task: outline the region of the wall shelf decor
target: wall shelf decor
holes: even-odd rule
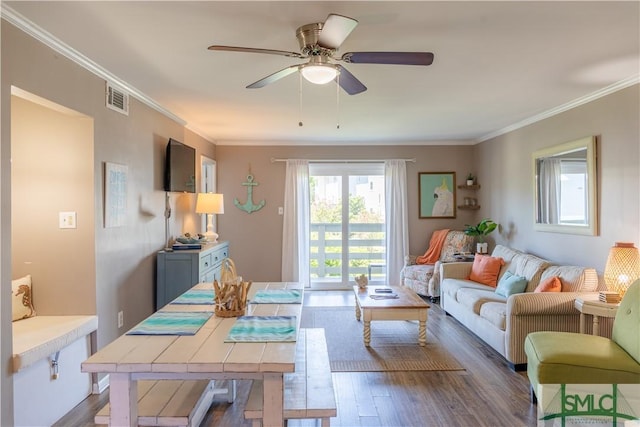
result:
[[[463,204],[457,206],[458,209],[465,210],[479,210],[481,206],[478,203],[476,197],[463,197]],[[481,188],[480,184],[467,185],[463,184],[456,187],[461,190],[475,191]]]

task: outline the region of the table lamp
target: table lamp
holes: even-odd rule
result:
[[[631,243],[616,242],[610,250],[604,273],[604,279],[608,290],[616,292],[622,297],[628,288],[636,279],[640,278],[640,255],[637,248]]]
[[[223,194],[209,193],[198,193],[196,204],[196,213],[201,214],[207,214],[207,230],[204,235],[207,241],[215,243],[219,235],[213,231],[213,214],[220,214],[224,213],[224,203]]]

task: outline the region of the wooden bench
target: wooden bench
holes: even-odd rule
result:
[[[325,336],[322,328],[300,329],[297,342],[297,358],[294,372],[284,374],[284,419],[320,419],[323,427],[330,427],[330,418],[337,416],[337,408]],[[263,392],[262,381],[254,380],[249,395],[244,412],[245,419],[252,419],[254,427],[262,426],[263,402]]]
[[[203,419],[212,403],[214,396],[226,391],[231,397],[235,392],[235,382],[228,381],[229,390],[214,388],[214,381],[204,380],[162,380],[150,381],[143,380],[138,382],[138,425],[145,426],[164,426],[197,427]],[[109,424],[109,403],[95,415],[95,424]]]

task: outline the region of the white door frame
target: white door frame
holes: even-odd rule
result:
[[[216,175],[216,161],[206,156],[201,155],[201,159],[200,192],[205,193],[216,193],[217,186]],[[207,228],[207,215],[202,215],[201,222],[201,230],[204,232]],[[216,215],[213,215],[213,229],[217,231],[217,224]]]

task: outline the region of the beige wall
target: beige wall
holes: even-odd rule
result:
[[[105,81],[48,48],[3,20],[1,30],[1,76],[0,99],[1,103],[0,188],[0,277],[1,281],[0,304],[0,370],[0,425],[13,425],[13,385],[9,367],[11,356],[11,307],[9,298],[2,298],[9,290],[12,277],[12,219],[11,150],[12,86],[78,112],[93,121],[93,154],[88,161],[87,169],[91,176],[82,184],[73,184],[69,191],[86,193],[86,200],[74,199],[71,203],[78,212],[91,212],[95,238],[89,243],[90,248],[71,259],[60,257],[57,271],[66,273],[55,279],[71,285],[81,276],[83,283],[76,288],[84,302],[76,307],[83,312],[96,312],[99,317],[98,346],[102,347],[151,313],[154,307],[155,253],[165,246],[165,232],[163,179],[165,147],[170,136],[196,148],[197,165],[202,154],[215,159],[215,146],[164,115],[131,98],[129,117],[105,108]],[[105,161],[127,165],[129,174],[127,224],[117,228],[103,228],[103,172]],[[193,212],[195,195],[170,194],[173,213],[170,223],[173,235],[180,235],[185,227],[198,226],[200,220]],[[58,239],[38,240],[34,233],[44,233],[48,236],[59,233],[57,220],[45,231],[27,230],[21,238],[53,251]],[[47,312],[69,309],[65,303],[44,302],[45,296],[38,294],[38,303]],[[121,309],[124,313],[125,328],[117,329],[117,313]],[[61,176],[52,175],[36,185],[44,187]],[[94,262],[95,273],[92,278],[85,278]],[[40,161],[48,166],[52,159],[43,155]],[[52,287],[51,291],[61,298],[67,298]],[[79,235],[92,232],[82,229],[73,234]],[[79,224],[87,215],[78,215]],[[68,255],[69,251],[59,251],[58,255]],[[65,193],[64,189],[56,188],[58,192]],[[16,266],[16,274],[23,270]],[[33,120],[32,127],[40,124]],[[83,202],[91,204],[88,209]]]
[[[218,191],[225,195],[225,213],[218,216],[218,231],[221,239],[230,241],[230,253],[242,277],[256,281],[269,281],[280,280],[281,274],[282,229],[282,216],[278,214],[278,208],[284,205],[284,191],[285,163],[272,163],[270,158],[341,159],[378,159],[415,158],[417,162],[407,162],[409,211],[410,253],[421,254],[426,250],[432,231],[442,228],[459,229],[477,220],[477,212],[458,210],[456,219],[418,219],[418,172],[456,172],[457,184],[463,184],[468,172],[476,172],[473,165],[473,146],[323,146],[273,146],[269,147],[249,146],[225,146],[217,145],[218,176]],[[248,214],[233,205],[234,197],[244,204],[247,197],[246,186],[241,186],[250,170],[259,184],[254,190],[254,203],[265,200],[265,207],[259,211]],[[458,205],[465,195],[461,190],[458,194]],[[481,173],[478,178],[481,185],[485,176]]]
[[[11,105],[12,187],[11,213],[12,221],[12,274],[15,279],[28,274],[32,275],[34,305],[38,314],[96,314],[94,206],[93,196],[93,120],[87,117],[54,110],[13,95]],[[58,228],[59,212],[75,211],[77,216],[77,228],[71,229]],[[71,266],[73,271],[73,276],[68,275]]]
[[[537,254],[557,262],[591,266],[603,272],[609,249],[617,241],[630,241],[638,245],[640,238],[640,104],[640,87],[636,85],[577,108],[482,143],[475,148],[474,155],[478,160],[478,174],[487,177],[479,194],[484,203],[480,214],[491,216],[504,227],[497,239],[501,243]],[[533,231],[533,201],[532,152],[538,149],[573,140],[590,135],[598,136],[598,150],[600,232],[598,236],[583,236]]]

